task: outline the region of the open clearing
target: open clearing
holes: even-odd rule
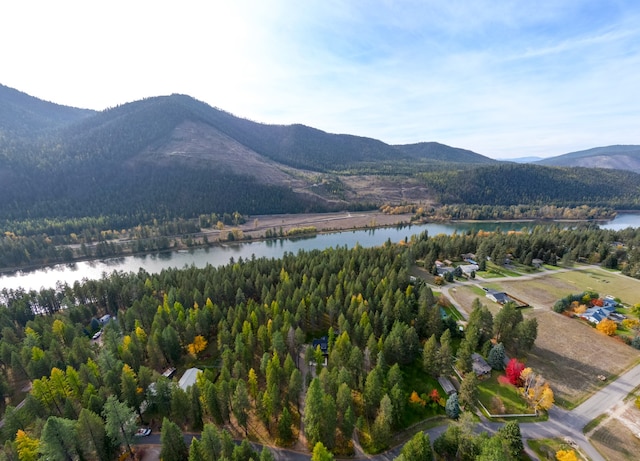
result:
[[[638,359],[638,351],[614,338],[608,337],[581,321],[550,311],[535,311],[529,314],[538,319],[538,335],[535,345],[526,360],[526,365],[541,373],[551,384],[557,403],[563,406],[567,403],[575,405],[604,385],[596,376],[603,375],[609,378],[619,374]]]
[[[399,214],[395,215],[387,214],[377,211],[364,211],[359,212],[312,213],[302,214],[257,215],[250,216],[244,225],[226,227],[221,231],[214,228],[203,231],[209,239],[213,240],[221,235],[224,236],[234,227],[240,228],[245,236],[249,235],[255,238],[262,238],[267,230],[273,230],[286,232],[292,228],[315,227],[318,232],[339,231],[344,230],[372,228],[382,226],[392,226],[409,224],[413,214]]]
[[[624,304],[633,305],[640,302],[640,281],[617,273],[608,271],[598,268],[593,269],[561,273],[557,273],[548,278],[557,279],[580,289],[576,292],[587,290],[593,290],[597,292],[602,296],[611,295],[620,299]]]

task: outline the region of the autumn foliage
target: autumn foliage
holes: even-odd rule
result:
[[[522,384],[521,373],[525,368],[524,364],[520,362],[517,359],[513,358],[508,362],[505,372],[508,379],[509,383],[516,386],[521,386]]]
[[[559,461],[578,461],[578,459],[574,450],[561,450],[556,453],[556,460]]]
[[[189,353],[195,356],[200,352],[206,349],[207,345],[207,340],[201,335],[199,335],[194,338],[194,342],[188,345],[188,349]]]
[[[425,407],[426,401],[419,396],[416,391],[413,391],[409,399],[411,403],[418,404]]]
[[[534,373],[531,368],[525,368],[522,372],[520,376],[522,383],[521,391],[524,397],[535,410],[547,410],[553,406],[554,400],[554,395],[552,390],[541,375]]]
[[[610,336],[614,335],[617,329],[617,324],[613,321],[609,319],[604,319],[598,323],[596,327],[598,331],[599,331],[609,336]]]

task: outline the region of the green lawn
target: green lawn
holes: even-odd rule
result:
[[[640,302],[640,281],[629,277],[622,276],[618,273],[605,271],[605,270],[595,268],[581,271],[575,271],[553,274],[551,277],[560,279],[574,285],[576,293],[586,290],[593,290],[599,293],[600,296],[611,295],[618,298],[624,303],[630,305]]]
[[[520,394],[517,388],[511,385],[499,383],[498,378],[502,373],[493,370],[491,378],[481,381],[478,387],[480,401],[491,414],[529,414],[533,413],[526,402]]]
[[[445,307],[441,307],[444,311],[445,314],[451,317],[456,321],[460,321],[465,319],[463,317],[460,313],[454,306],[447,306]]]
[[[441,397],[446,396],[437,380],[423,371],[421,362],[417,359],[411,366],[403,367],[404,387],[408,394],[407,399],[414,390],[420,395],[424,394],[428,395],[433,389],[437,389]],[[425,419],[444,414],[444,409],[439,406],[432,406],[430,402],[424,406],[408,403],[406,412],[402,420],[402,427],[405,428]]]
[[[492,277],[520,277],[522,274],[518,272],[508,269],[502,266],[499,266],[489,261],[486,266],[486,270],[483,274],[487,273],[489,278]]]

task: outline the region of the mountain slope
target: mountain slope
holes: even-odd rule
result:
[[[445,175],[426,174],[425,178],[432,184],[439,195],[439,199],[446,203],[460,203],[490,205],[513,205],[518,204],[580,206],[586,204],[594,206],[606,206],[635,208],[639,206],[640,188],[640,175],[635,173],[612,170],[603,171],[586,168],[550,167],[528,164],[506,163],[494,166],[484,166],[473,169],[452,171]]]
[[[407,154],[414,158],[418,159],[448,162],[475,164],[487,164],[498,163],[498,161],[466,149],[457,148],[434,142],[421,142],[421,143],[402,145],[396,145],[395,147],[402,152]]]
[[[594,168],[616,169],[640,173],[640,145],[614,145],[612,146],[600,147],[579,151],[541,160],[535,163],[540,165],[555,166],[576,166]]]
[[[0,135],[11,136],[30,137],[42,131],[59,128],[90,116],[95,113],[94,111],[64,106],[44,101],[9,87],[0,84]]]

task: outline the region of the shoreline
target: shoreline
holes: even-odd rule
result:
[[[401,226],[409,226],[413,224],[423,224],[423,222],[410,223],[413,214],[409,213],[394,215],[385,214],[379,211],[364,211],[362,212],[351,212],[263,215],[249,216],[246,223],[236,226],[226,227],[221,230],[213,228],[204,229],[195,234],[191,234],[194,241],[199,243],[189,246],[184,244],[184,240],[188,235],[165,236],[172,241],[173,245],[167,249],[140,252],[128,251],[114,255],[102,257],[81,256],[68,261],[61,261],[46,263],[37,263],[26,266],[0,268],[0,276],[10,276],[22,272],[27,272],[51,268],[62,265],[71,266],[78,262],[97,261],[104,261],[135,256],[140,256],[171,252],[184,251],[263,241],[276,241],[282,239],[299,239],[316,235]],[[300,227],[315,227],[316,231],[312,233],[292,235],[276,235],[268,238],[264,235],[267,230],[282,229],[283,232]],[[242,231],[245,237],[237,240],[220,240],[221,236],[235,229]],[[108,241],[116,245],[125,245],[132,241],[128,239]],[[211,239],[208,243],[204,243],[204,237]],[[252,224],[257,218],[259,226]],[[94,242],[91,247],[97,246]]]
[[[353,231],[372,230],[393,227],[419,225],[431,223],[437,224],[452,223],[529,223],[538,221],[542,223],[575,223],[586,222],[601,223],[610,221],[606,219],[575,220],[567,219],[537,219],[533,218],[480,220],[462,219],[441,220],[424,218],[413,221],[414,213],[388,214],[375,209],[375,211],[293,214],[261,215],[248,216],[247,222],[237,226],[226,227],[222,229],[208,228],[194,234],[166,236],[174,244],[167,249],[140,252],[128,251],[118,254],[102,257],[80,256],[68,261],[64,261],[37,263],[26,266],[0,268],[0,276],[11,276],[18,273],[53,268],[60,265],[71,266],[77,263],[91,261],[104,261],[135,256],[140,256],[172,252],[184,251],[263,241],[276,241],[282,239],[301,239],[318,235]],[[315,232],[303,233],[289,236],[285,233],[294,228],[315,227]],[[229,240],[219,238],[238,229],[244,237],[236,240]],[[116,245],[125,245],[133,240],[127,239],[108,241]],[[192,237],[195,244],[191,245],[184,244],[184,239]],[[275,231],[273,236],[265,236],[266,231]],[[209,243],[203,242],[206,237]],[[97,246],[96,242],[90,246]]]

